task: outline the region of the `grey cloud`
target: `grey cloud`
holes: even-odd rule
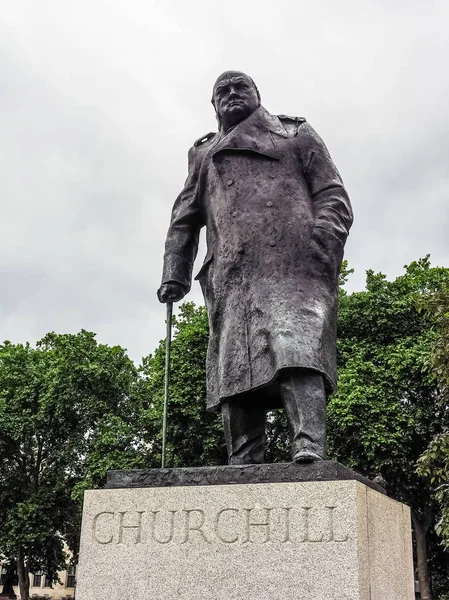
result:
[[[4,291],[0,298],[1,337],[16,341],[35,340],[50,330],[76,331],[83,327],[97,332],[101,341],[125,346],[136,361],[153,350],[164,333],[165,311],[154,295],[159,283],[164,240],[172,204],[186,177],[188,147],[202,134],[215,129],[215,119],[209,96],[217,74],[232,67],[248,72],[258,84],[264,105],[272,112],[305,116],[323,137],[350,191],[356,217],[345,255],[356,271],[350,282],[351,290],[363,287],[365,268],[385,271],[391,277],[400,274],[403,265],[431,251],[433,262],[449,266],[447,235],[449,98],[449,41],[445,31],[449,10],[446,2],[334,2],[304,3],[230,0],[225,6],[199,0],[162,2],[81,0],[73,5],[55,0],[19,1],[3,6],[0,30],[0,120],[2,135],[0,177],[3,209],[0,224],[0,266]],[[188,298],[201,303],[201,293],[196,282]]]

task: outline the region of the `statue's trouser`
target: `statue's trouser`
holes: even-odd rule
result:
[[[326,459],[326,396],[323,377],[320,373],[308,370],[296,370],[284,373],[279,382],[282,402],[289,426],[292,461]],[[257,407],[257,392],[251,394],[253,401],[227,402],[222,405],[222,412],[225,437],[230,464],[251,464],[264,462],[266,435],[266,409]]]

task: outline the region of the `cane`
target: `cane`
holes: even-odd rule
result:
[[[164,395],[163,418],[162,441],[162,452],[161,467],[165,469],[166,445],[167,423],[167,417],[169,394],[170,364],[171,337],[172,329],[172,321],[173,303],[169,301],[166,303],[167,311],[166,325],[167,329],[166,334],[166,343],[165,366],[165,382]]]

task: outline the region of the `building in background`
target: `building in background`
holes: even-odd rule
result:
[[[61,584],[57,583],[51,587],[50,582],[44,573],[30,573],[30,596],[36,598],[42,598],[60,600],[73,600],[75,597],[76,575],[76,571],[75,567],[71,567],[66,571],[61,571],[57,573]],[[5,579],[7,570],[5,565],[2,564],[0,576],[0,595]],[[14,590],[19,600],[20,597],[17,582],[15,580]]]

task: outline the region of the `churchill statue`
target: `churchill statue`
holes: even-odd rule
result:
[[[162,280],[158,295],[160,302],[177,302],[189,292],[201,227],[206,226],[207,253],[203,264],[196,277],[202,288],[208,313],[210,332],[207,360],[207,408],[221,412],[230,464],[264,463],[267,410],[283,407],[289,426],[292,460],[301,463],[326,459],[326,398],[336,387],[336,320],[339,273],[344,247],[353,218],[350,202],[341,178],[322,140],[303,117],[270,114],[262,105],[259,91],[253,80],[243,72],[229,71],[219,76],[213,87],[212,103],[218,120],[218,132],[201,136],[189,151],[189,170],[185,186],[175,202],[166,241]]]

